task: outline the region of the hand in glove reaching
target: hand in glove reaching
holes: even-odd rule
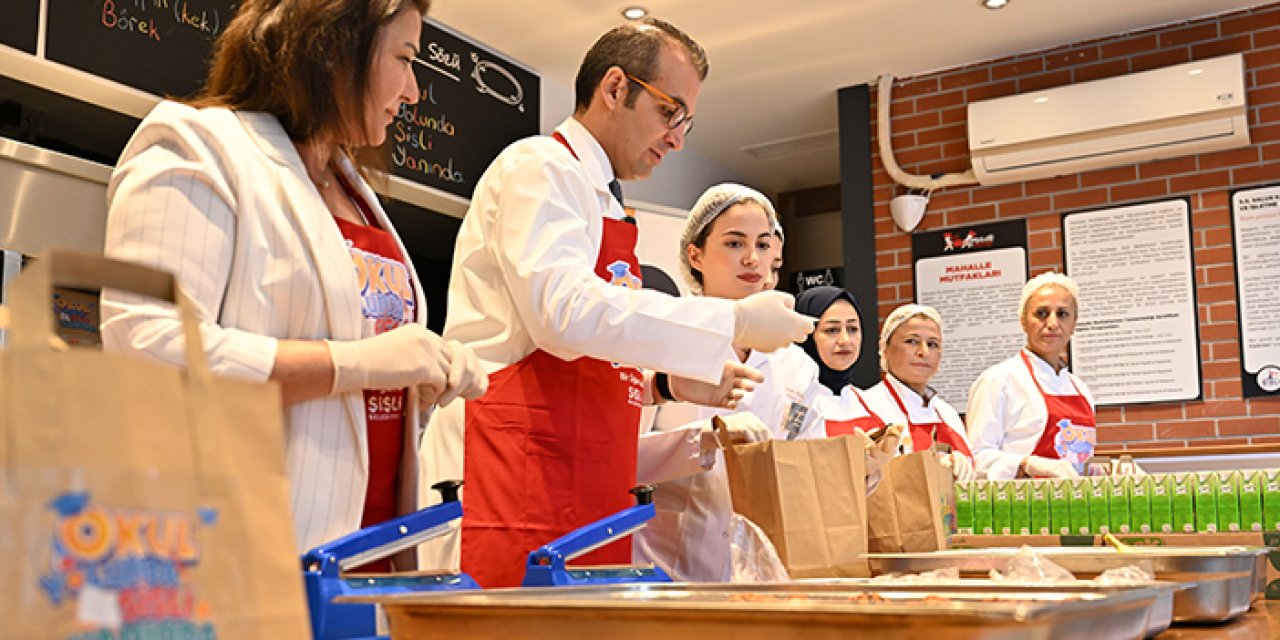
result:
[[[718,428],[721,432],[720,437],[726,444],[740,444],[761,442],[772,438],[772,431],[754,414],[748,411],[722,416],[713,416],[702,429],[702,448],[704,452],[721,448],[715,432]]]
[[[1041,456],[1031,455],[1024,459],[1022,463],[1022,468],[1027,476],[1031,477],[1054,478],[1065,478],[1080,477],[1079,473],[1071,463],[1066,460],[1046,458]]]
[[[733,360],[725,360],[720,383],[712,384],[675,376],[669,376],[670,391],[677,401],[689,402],[705,406],[734,409],[746,393],[754,389],[757,383],[763,382],[763,375],[754,368]]]
[[[976,479],[976,472],[972,460],[964,454],[958,451],[951,451],[950,453],[940,454],[940,460],[944,466],[950,468],[956,481],[961,482],[968,482]]]

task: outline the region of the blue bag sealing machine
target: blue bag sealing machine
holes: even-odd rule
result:
[[[451,480],[437,483],[431,487],[441,493],[442,503],[355,532],[309,551],[302,557],[305,588],[309,605],[313,638],[317,640],[372,640],[386,637],[378,635],[378,611],[374,604],[335,603],[334,599],[343,596],[376,595],[411,592],[480,589],[479,585],[466,573],[342,574],[345,570],[387,557],[449,532],[452,522],[462,517],[462,506],[457,497],[462,481]]]

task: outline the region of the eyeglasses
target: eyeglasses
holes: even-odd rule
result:
[[[693,127],[693,117],[689,114],[686,106],[666,93],[631,74],[626,72],[627,79],[640,85],[652,95],[665,102],[674,109],[667,118],[667,125],[671,131],[683,126],[683,135],[688,136]]]

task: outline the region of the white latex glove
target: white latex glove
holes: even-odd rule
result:
[[[763,291],[734,302],[735,318],[734,344],[741,347],[766,352],[771,352],[795,342],[803,341],[814,329],[816,319],[794,312],[794,298],[788,293],[776,291]]]
[[[1063,478],[1080,477],[1079,473],[1068,460],[1054,459],[1032,455],[1024,459],[1023,466],[1028,476],[1034,477]]]
[[[976,478],[976,472],[972,462],[969,457],[958,451],[952,451],[945,454],[940,454],[940,460],[944,466],[950,468],[952,471],[954,479],[958,482],[970,482]]]
[[[885,432],[878,442],[874,441],[860,429],[854,429],[854,435],[862,440],[866,449],[866,474],[871,476],[879,472],[897,453],[901,438],[905,429],[903,425],[896,424],[885,427]]]
[[[479,359],[470,348],[457,341],[451,340],[445,343],[450,356],[449,367],[448,386],[438,398],[436,403],[441,407],[446,406],[457,398],[477,399],[487,391],[488,378]],[[421,397],[427,397],[424,392]]]
[[[442,338],[421,325],[410,323],[370,338],[352,341],[326,341],[330,351],[334,374],[332,394],[368,389],[396,389],[420,385],[434,398],[446,389],[450,373],[450,353]]]
[[[713,424],[718,419],[725,433],[721,434],[723,441],[728,444],[742,444],[766,441],[772,437],[772,431],[754,414],[748,411],[722,416],[707,420],[702,428],[701,444],[704,452],[721,448],[716,436]]]
[[[705,406],[733,409],[746,393],[754,389],[756,384],[764,380],[763,375],[754,368],[733,360],[725,360],[720,383],[710,384],[696,380],[673,376],[668,377],[669,387],[676,400],[693,403]]]

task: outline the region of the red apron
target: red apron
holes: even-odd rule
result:
[[[882,381],[899,408],[907,423],[911,439],[913,451],[922,451],[928,449],[933,442],[936,434],[937,442],[950,445],[951,449],[962,453],[972,460],[972,454],[963,438],[950,427],[942,418],[936,407],[934,409],[936,421],[924,423],[915,423],[911,421],[909,412],[902,401],[893,384],[882,373]]]
[[[862,417],[845,420],[826,420],[825,425],[827,437],[832,437],[844,435],[850,435],[857,429],[867,433],[886,425],[868,406],[857,389],[849,386],[855,396],[868,415]]]
[[[462,524],[461,567],[486,588],[517,586],[523,580],[528,552],[575,529],[632,505],[628,490],[635,484],[640,407],[643,395],[642,375],[638,369],[584,356],[569,362],[537,349],[524,358],[490,375],[488,392],[479,399],[466,401],[464,447],[465,513]],[[640,288],[640,271],[635,252],[637,225],[605,217],[595,274],[614,285]],[[625,537],[576,560],[584,565],[631,563],[631,540]],[[558,132],[554,137],[573,152]]]
[[[1094,412],[1088,401],[1071,380],[1076,395],[1064,396],[1046,394],[1039,383],[1025,351],[1020,354],[1032,380],[1044,400],[1048,415],[1043,432],[1032,454],[1052,459],[1065,459],[1070,461],[1079,473],[1083,474],[1096,444],[1096,421]]]

